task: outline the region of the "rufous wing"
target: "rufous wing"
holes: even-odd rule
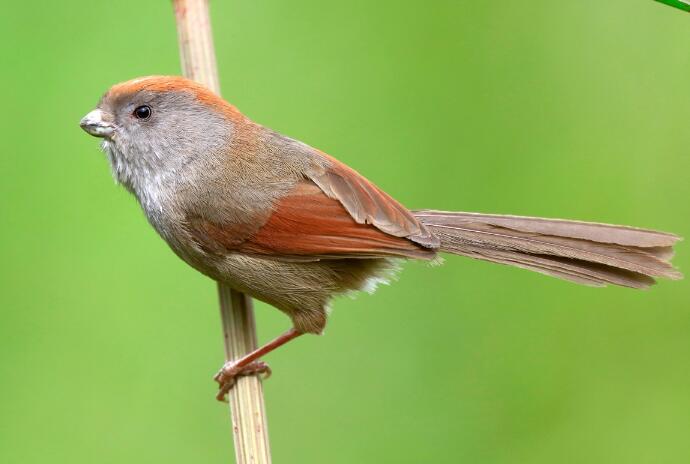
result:
[[[435,256],[435,251],[424,247],[404,237],[392,235],[365,221],[360,222],[355,219],[339,200],[329,197],[320,187],[307,179],[296,185],[294,189],[275,204],[273,212],[264,225],[253,235],[245,240],[236,250],[243,253],[267,256],[275,259],[298,260],[314,260],[323,259],[384,257],[388,256],[430,259]]]
[[[426,228],[410,211],[353,169],[324,153],[317,152],[329,164],[326,168],[308,174],[309,178],[320,187],[329,198],[338,200],[356,222],[360,224],[371,224],[381,231],[394,236],[407,238],[425,247],[434,249],[440,246],[439,239]]]

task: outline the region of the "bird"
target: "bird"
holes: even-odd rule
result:
[[[272,341],[234,361],[226,362],[214,378],[219,383],[218,399],[223,399],[239,376],[271,372],[262,356],[304,334],[321,334],[325,328],[332,298],[357,291],[373,291],[376,285],[389,280],[405,260],[436,261],[442,252],[517,267],[590,286],[614,285],[639,289],[648,288],[658,278],[680,279],[683,275],[670,263],[677,234],[625,226],[569,220],[407,208],[349,166],[315,148],[256,123],[206,87],[179,76],[146,76],[119,83],[107,90],[94,109],[81,119],[80,127],[99,139],[116,181],[135,196],[150,224],[182,260],[207,276],[277,308],[292,320],[292,327]]]

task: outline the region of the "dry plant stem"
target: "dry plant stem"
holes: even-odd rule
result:
[[[219,82],[212,36],[208,4],[208,0],[173,0],[176,18],[182,67],[184,75],[207,86],[216,93],[220,94]],[[262,464],[271,462],[266,415],[261,382],[257,376],[243,376],[238,378],[234,387],[229,393],[236,458],[238,464]],[[257,345],[255,325],[251,299],[245,295],[235,291],[220,282],[218,287],[224,336],[226,360],[236,360],[256,349]]]
[[[252,375],[238,377],[234,386],[227,394],[231,412],[236,459],[237,464],[258,463],[256,464],[270,463],[271,459],[267,424],[262,385],[258,376]],[[218,286],[226,356],[226,360],[235,360],[256,349],[257,341],[253,309],[251,299],[246,295],[236,291],[219,282]]]

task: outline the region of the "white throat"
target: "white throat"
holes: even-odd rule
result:
[[[119,150],[114,142],[105,139],[102,144],[102,148],[108,159],[115,182],[122,185],[136,196],[149,219],[153,221],[153,216],[159,216],[162,212],[168,193],[171,189],[171,183],[175,173],[174,169],[165,169],[162,164],[155,167],[151,166],[140,157],[138,162],[126,159],[125,155]]]

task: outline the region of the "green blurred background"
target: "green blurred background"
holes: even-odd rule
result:
[[[255,120],[322,149],[347,162],[409,206],[573,218],[639,225],[690,235],[690,16],[650,0],[489,2],[471,1],[215,1],[211,5],[223,95]],[[231,462],[232,448],[228,409],[215,401],[211,376],[223,361],[215,284],[182,263],[153,232],[133,199],[113,182],[97,141],[80,130],[77,123],[111,84],[145,74],[179,74],[175,25],[169,1],[96,2],[3,2],[0,30],[2,102],[0,148],[2,219],[0,246],[0,463]],[[274,463],[433,462],[516,463],[686,463],[690,461],[690,281],[664,282],[647,292],[586,288],[519,270],[452,257],[441,268],[409,263],[397,283],[371,296],[338,300],[325,337],[306,337],[268,357],[275,374],[265,385]],[[269,306],[257,304],[260,339],[265,340],[288,328],[288,320]],[[690,244],[681,242],[676,264],[690,271]]]

